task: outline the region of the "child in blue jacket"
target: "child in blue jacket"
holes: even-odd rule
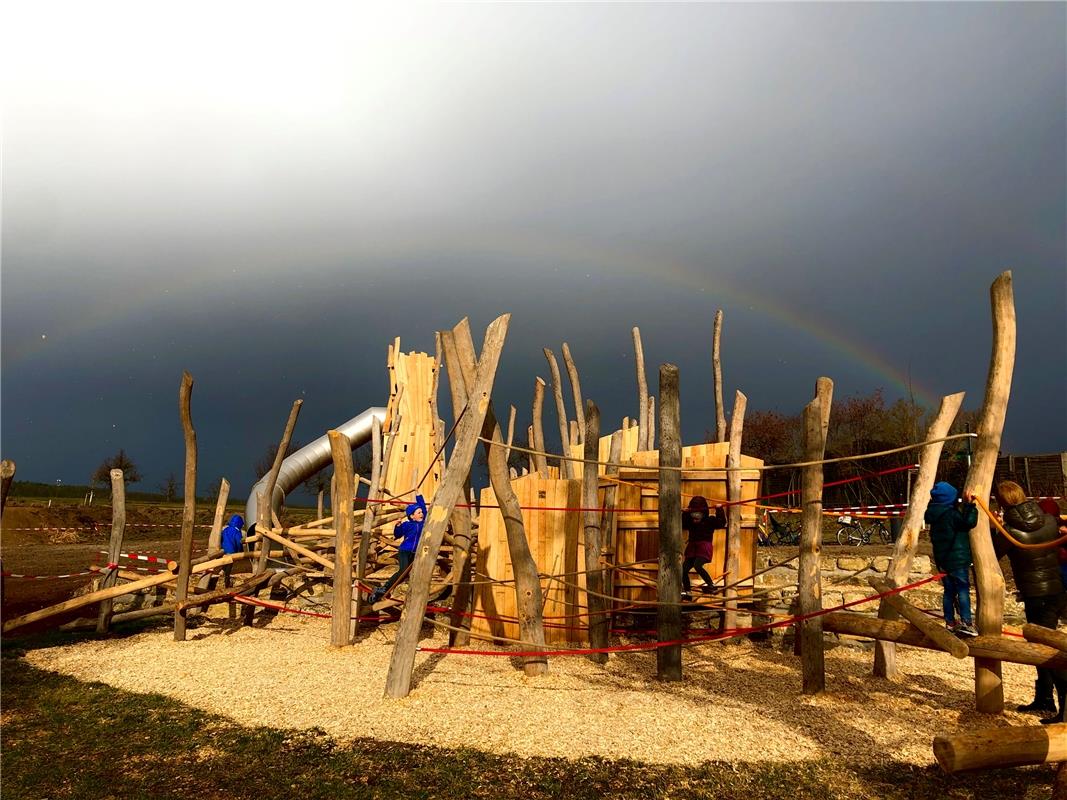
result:
[[[394,538],[402,539],[397,553],[398,565],[397,570],[384,585],[375,590],[370,596],[369,601],[371,605],[379,601],[404,575],[413,562],[425,522],[427,507],[422,495],[416,495],[416,502],[407,506],[405,520],[397,524],[394,529]]]

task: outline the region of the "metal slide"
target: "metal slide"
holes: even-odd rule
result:
[[[328,435],[325,434],[287,457],[282,462],[272,499],[272,508],[277,514],[286,495],[320,470],[332,463],[332,455]],[[370,441],[372,430],[372,421],[375,416],[384,424],[387,409],[373,406],[335,429],[348,438],[353,449]],[[246,525],[252,525],[257,520],[258,493],[265,491],[267,479],[265,475],[252,488],[247,499],[245,515]]]

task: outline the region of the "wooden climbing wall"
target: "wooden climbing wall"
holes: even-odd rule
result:
[[[615,535],[615,564],[622,566],[615,576],[615,596],[624,604],[633,600],[655,600],[658,575],[658,490],[657,451],[635,453],[631,460],[635,468],[621,470],[616,506],[625,510],[618,513]],[[702,495],[712,504],[726,501],[726,472],[703,473],[699,470],[725,466],[729,442],[682,447],[682,505],[684,510],[692,496]],[[756,531],[757,511],[754,505],[743,505],[742,510],[742,528],[740,534],[739,579],[750,577],[755,569],[757,535]],[[762,460],[742,455],[741,466],[755,469],[742,471],[742,500],[754,500],[760,493]],[[726,533],[716,532],[713,542],[713,559],[705,568],[715,580],[725,573],[725,551]],[[738,587],[739,596],[749,593],[751,586],[742,585]],[[691,576],[695,586],[700,586],[701,580],[694,572]]]
[[[429,503],[433,497],[444,470],[444,457],[438,457],[434,463],[434,455],[438,448],[438,431],[443,439],[443,422],[437,418],[437,397],[439,365],[434,356],[420,352],[402,353],[398,337],[389,348],[387,361],[390,391],[385,425],[386,437],[395,437],[383,478],[383,486],[386,491],[402,499],[414,500],[416,486]]]
[[[535,474],[511,480],[522,509],[526,536],[539,573],[562,576],[559,580],[543,578],[541,584],[545,623],[546,643],[585,641],[585,630],[567,630],[584,624],[582,618],[570,616],[579,613],[584,605],[584,575],[575,574],[584,571],[584,547],[580,535],[581,513],[553,510],[533,510],[547,507],[555,509],[580,507],[581,480],[542,479]],[[478,539],[477,582],[475,589],[475,615],[516,619],[517,613],[514,584],[483,583],[488,579],[510,581],[514,577],[503,517],[491,487],[481,490]],[[474,617],[471,630],[484,635],[519,639],[518,622],[482,619]]]

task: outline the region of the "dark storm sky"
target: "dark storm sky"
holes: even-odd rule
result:
[[[122,446],[141,464],[149,490],[183,466],[177,395],[182,369],[192,372],[202,491],[223,474],[245,493],[254,461],[279,434],[292,398],[306,400],[296,435],[307,441],[386,397],[385,346],[398,334],[406,349],[433,350],[433,332],[469,314],[478,339],[488,321],[505,310],[514,314],[495,393],[498,409],[514,402],[525,430],[535,374],[549,377],[540,347],[571,343],[586,392],[612,421],[636,412],[630,326],[642,327],[650,387],[663,361],[680,365],[684,438],[695,443],[712,423],[710,339],[714,309],[725,309],[724,368],[728,393],[745,390],[751,408],[796,412],[810,398],[816,376],[833,377],[838,398],[883,387],[891,401],[911,385],[923,400],[965,389],[969,408],[981,404],[990,344],[988,286],[1001,269],[1013,269],[1020,345],[1003,448],[1017,453],[1067,450],[1067,373],[1065,5],[1061,4],[437,6],[387,10],[229,3],[174,6],[170,15],[140,3],[9,8],[3,47],[2,454],[17,461],[20,478],[80,484],[101,459]],[[557,429],[549,401],[545,431]]]

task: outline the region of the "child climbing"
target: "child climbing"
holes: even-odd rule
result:
[[[713,533],[717,529],[725,529],[726,521],[724,509],[720,506],[716,506],[714,518],[710,514],[710,509],[707,499],[701,496],[695,496],[690,501],[687,509],[683,514],[682,528],[689,532],[682,569],[682,599],[692,599],[689,571],[694,568],[705,583],[701,590],[707,594],[714,590],[714,581],[703,567],[712,560]]]
[[[422,495],[416,495],[416,502],[407,506],[405,520],[397,524],[394,529],[394,538],[403,538],[397,552],[398,564],[397,570],[384,585],[374,590],[370,596],[369,601],[371,605],[380,601],[391,588],[402,579],[414,560],[417,547],[423,530],[427,508]]]
[[[972,558],[968,531],[977,525],[977,508],[971,501],[957,506],[958,490],[947,482],[938,482],[931,491],[931,501],[925,515],[925,521],[929,526],[934,558],[937,569],[945,574],[942,579],[944,620],[950,631],[963,636],[978,636],[972,620],[969,586],[969,574]],[[956,609],[958,605],[960,621],[956,622]]]

